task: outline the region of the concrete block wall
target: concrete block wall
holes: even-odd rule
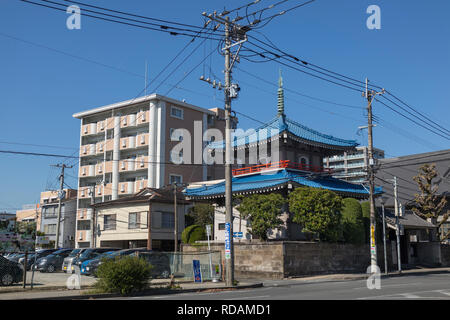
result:
[[[280,279],[287,277],[293,277],[322,274],[337,273],[365,273],[370,262],[369,251],[369,245],[336,244],[330,243],[304,242],[293,241],[259,242],[254,240],[251,242],[234,243],[235,253],[235,278],[257,278]],[[197,246],[183,245],[183,252],[202,251],[207,251],[207,246]],[[383,246],[378,244],[378,256],[379,266],[382,272],[384,269],[384,261]],[[224,243],[216,243],[211,245],[211,250],[216,250],[221,252],[222,260],[224,261]],[[388,269],[393,270],[390,244],[388,243],[387,247]]]
[[[444,267],[450,267],[450,245],[447,245],[441,244],[441,266]]]

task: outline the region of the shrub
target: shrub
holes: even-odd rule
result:
[[[125,295],[134,291],[138,291],[145,288],[151,275],[152,266],[144,260],[134,256],[127,256],[119,258],[106,260],[103,264],[100,265],[97,271],[97,275],[99,279],[95,286],[105,292],[118,293]]]
[[[186,228],[185,228],[182,234],[181,239],[182,237],[182,242],[186,244],[192,244],[200,240],[207,240],[206,229],[198,225],[192,225]]]

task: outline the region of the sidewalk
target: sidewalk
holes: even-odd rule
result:
[[[195,292],[213,290],[236,290],[250,288],[278,286],[317,282],[362,280],[367,279],[368,274],[330,274],[328,275],[322,275],[294,278],[289,278],[277,280],[247,279],[239,281],[237,286],[230,288],[226,287],[225,282],[219,282],[215,283],[211,282],[195,283],[191,280],[181,281],[177,281],[174,283],[180,287],[176,289],[167,289],[169,281],[165,279],[156,279],[151,282],[152,289],[138,295],[168,294],[188,292]],[[69,290],[64,286],[58,287],[48,287],[34,288],[33,290],[20,288],[12,288],[8,291],[0,291],[0,300],[45,299],[94,299],[100,297],[114,297],[120,295],[108,294],[86,294],[93,288],[86,286],[81,290]],[[381,278],[401,276],[440,273],[450,273],[450,268],[424,268],[420,269],[405,270],[400,273],[396,272],[391,272],[386,275],[382,273]]]
[[[69,290],[64,286],[59,287],[49,287],[33,288],[33,290],[20,288],[14,290],[0,292],[0,300],[47,299],[87,299],[101,297],[110,297],[121,296],[117,294],[88,294],[93,288],[87,286],[80,290]],[[195,283],[191,280],[181,281],[176,281],[175,285],[180,287],[175,289],[168,289],[169,281],[162,279],[156,279],[151,281],[151,289],[138,295],[169,294],[187,292],[192,292],[214,290],[236,290],[240,289],[261,287],[263,286],[261,281],[245,281],[239,282],[237,286],[230,288],[227,287],[224,282],[219,282],[215,283],[211,282]]]

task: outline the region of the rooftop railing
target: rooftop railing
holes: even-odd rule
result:
[[[282,161],[246,167],[234,169],[232,171],[233,176],[255,173],[268,170],[278,169],[282,169],[287,168],[302,171],[312,172],[319,173],[327,173],[331,174],[333,172],[331,168],[325,168],[321,166],[315,166],[307,164],[298,163],[292,162],[289,160],[282,160]]]

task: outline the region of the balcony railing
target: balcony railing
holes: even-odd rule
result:
[[[234,176],[246,174],[255,173],[268,170],[290,168],[288,169],[293,169],[303,171],[321,173],[327,173],[331,174],[333,170],[329,168],[325,168],[321,166],[315,166],[311,165],[292,162],[289,160],[282,160],[282,161],[254,166],[235,169],[232,170],[232,173]]]

